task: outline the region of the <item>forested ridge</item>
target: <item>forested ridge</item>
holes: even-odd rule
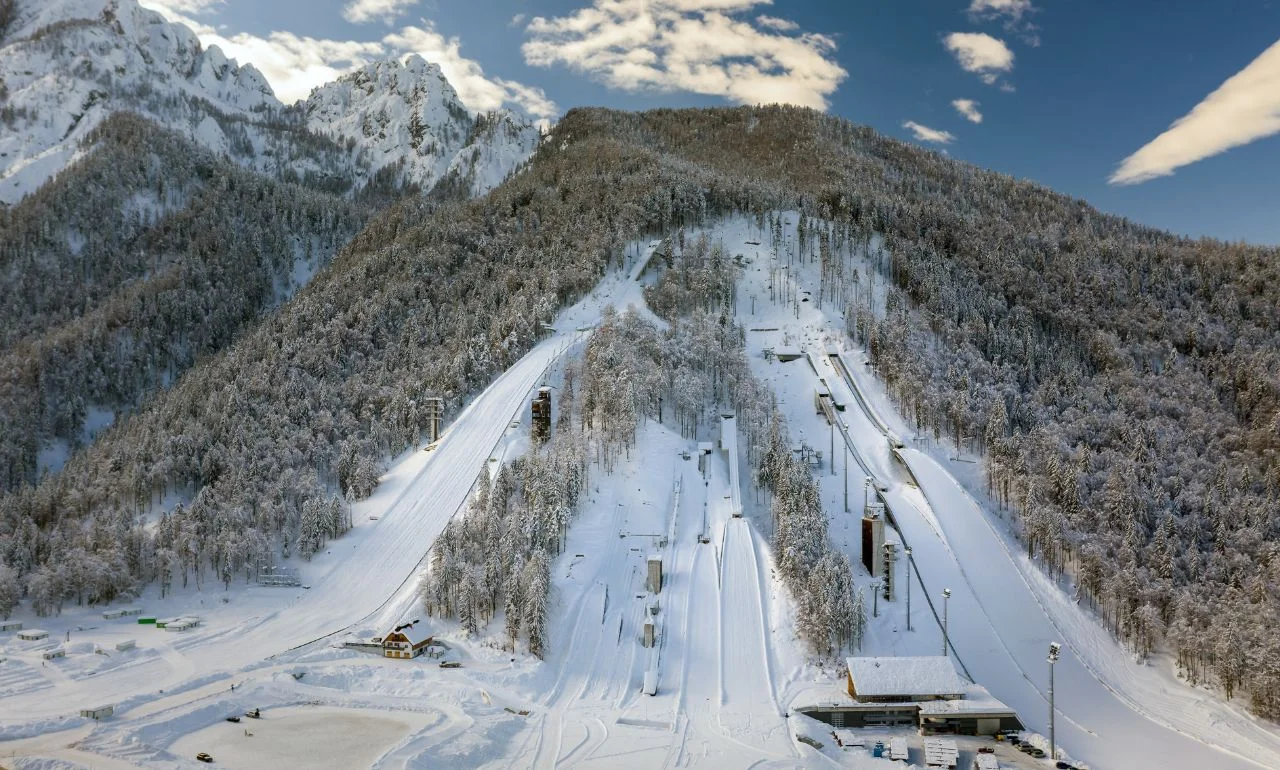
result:
[[[890,288],[884,301],[848,303],[849,331],[870,346],[877,372],[918,430],[984,454],[992,490],[1006,504],[1029,551],[1066,579],[1139,654],[1167,645],[1190,680],[1216,683],[1267,717],[1280,717],[1280,453],[1280,254],[1274,249],[1176,237],[1111,216],[1037,185],[970,166],[810,111],[777,107],[625,113],[576,109],[564,117],[526,169],[482,200],[430,210],[421,202],[404,202],[376,219],[294,300],[226,352],[207,361],[69,462],[62,474],[0,500],[0,556],[29,591],[33,574],[61,573],[52,584],[62,597],[106,598],[110,591],[78,594],[76,548],[121,565],[119,590],[158,577],[154,542],[137,517],[165,492],[180,487],[195,497],[169,517],[187,535],[175,569],[198,572],[230,560],[248,572],[261,553],[246,553],[236,535],[254,531],[274,553],[297,546],[299,513],[307,501],[366,494],[386,457],[411,443],[422,423],[414,399],[442,394],[452,409],[528,348],[556,308],[589,289],[630,238],[729,213],[792,207],[884,244],[879,267]]]
[[[358,232],[372,212],[371,206],[251,173],[138,116],[118,112],[86,137],[85,156],[17,205],[0,214],[0,491],[36,481],[38,452],[54,440],[75,446],[86,440],[85,419],[89,409],[113,412],[133,410],[145,396],[175,380],[201,356],[217,351],[296,288],[293,273],[319,267]]]
[[[377,218],[297,295],[226,352],[209,358],[69,460],[62,473],[0,499],[0,554],[29,593],[34,586],[52,595],[29,598],[55,611],[63,599],[104,600],[146,582],[232,572],[250,577],[263,564],[300,553],[302,512],[339,494],[355,500],[371,492],[385,459],[416,441],[425,416],[415,406],[423,396],[444,396],[449,413],[532,346],[557,307],[591,289],[611,261],[620,261],[623,243],[641,232],[744,208],[752,199],[781,204],[759,189],[599,133],[569,139],[570,150],[544,153],[525,172],[480,201],[439,205],[408,199]],[[167,514],[166,528],[178,550],[170,558],[142,519],[162,497],[176,491],[190,499]]]

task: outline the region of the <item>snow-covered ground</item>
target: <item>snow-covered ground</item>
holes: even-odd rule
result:
[[[209,751],[223,767],[278,765],[283,756],[314,767],[737,767],[746,765],[888,767],[862,749],[840,749],[825,726],[789,710],[842,689],[843,671],[809,658],[795,636],[792,601],[773,574],[768,513],[749,482],[739,491],[746,515],[733,518],[729,457],[717,449],[700,472],[693,441],[650,420],[613,475],[594,467],[589,493],[555,562],[546,661],[509,653],[494,641],[500,630],[468,640],[454,622],[425,618],[416,595],[416,577],[433,540],[464,503],[478,471],[491,458],[509,458],[527,445],[527,402],[533,387],[557,380],[564,353],[578,345],[605,305],[641,304],[638,280],[652,245],[632,244],[627,265],[556,322],[557,330],[454,418],[432,451],[414,450],[397,459],[373,497],[354,508],[356,527],[301,570],[307,588],[188,586],[161,600],[150,592],[136,603],[152,616],[198,614],[201,627],[174,634],[75,607],[54,618],[16,618],[51,631],[49,640],[22,642],[0,631],[0,756],[21,767],[194,766],[194,751]],[[963,671],[1015,709],[1031,730],[1048,733],[1046,645],[1060,639],[1067,649],[1056,669],[1056,738],[1067,754],[1098,768],[1280,768],[1280,743],[1274,731],[1155,667],[1137,665],[1019,551],[999,519],[959,485],[975,466],[911,450],[894,453],[884,429],[910,441],[910,433],[844,334],[838,307],[817,307],[817,265],[796,261],[788,271],[797,288],[791,304],[769,302],[769,250],[748,220],[732,220],[710,233],[746,262],[737,303],[754,372],[774,387],[795,439],[825,452],[818,475],[834,541],[858,564],[864,473],[874,475],[900,528],[886,539],[914,548],[909,631],[903,559],[895,602],[867,599],[870,618],[861,653],[879,655],[937,654],[942,648],[942,587],[954,590],[946,608],[951,648]],[[432,659],[390,660],[339,646],[342,641],[381,635],[394,624],[420,616],[462,668],[440,669]],[[845,409],[838,433],[813,408],[819,375]],[[814,363],[766,361],[763,347],[801,346]],[[97,725],[75,716],[79,708],[114,702],[117,715]],[[656,596],[645,588],[646,561],[661,555],[665,582]],[[1002,748],[1001,763],[1016,767],[1047,766]],[[230,725],[223,718],[257,707],[264,718]],[[645,618],[655,622],[657,647],[642,646]],[[851,383],[827,355],[828,346],[841,351]],[[68,657],[45,662],[40,653],[61,645]],[[969,762],[982,739],[967,739],[961,757]],[[654,672],[655,695],[642,693],[647,670]],[[114,649],[125,638],[138,641],[133,652]],[[860,408],[853,382],[877,417]],[[872,580],[856,566],[859,586],[869,589]],[[858,730],[871,743],[889,734]],[[912,736],[912,760],[920,761],[919,738]],[[794,245],[794,214],[786,231]]]
[[[747,520],[731,518],[728,457],[716,452],[703,476],[685,453],[695,445],[656,422],[645,426],[630,459],[615,474],[594,479],[592,499],[570,530],[565,554],[555,563],[550,652],[544,664],[459,635],[453,622],[436,627],[463,668],[443,671],[426,660],[394,661],[336,646],[341,640],[382,635],[392,624],[421,615],[415,578],[432,541],[463,503],[485,459],[518,453],[526,442],[528,396],[582,338],[605,304],[639,304],[639,277],[652,246],[635,245],[625,271],[607,278],[589,298],[557,320],[557,332],[498,379],[450,424],[432,451],[411,451],[395,463],[372,498],[354,508],[356,527],[301,570],[306,588],[187,586],[162,600],[150,593],[137,602],[149,616],[200,615],[200,628],[175,634],[137,625],[135,618],[104,620],[99,609],[70,608],[57,618],[20,618],[50,630],[50,639],[23,644],[5,637],[0,675],[7,696],[0,720],[0,755],[22,757],[35,766],[167,766],[205,750],[226,766],[259,766],[295,749],[309,751],[308,765],[329,767],[540,766],[736,765],[768,758],[793,766],[807,749],[795,743],[775,687],[804,668],[785,600],[771,574],[766,544]],[[323,724],[367,723],[367,739],[334,750],[320,734]],[[656,597],[645,591],[645,562],[652,552],[663,556],[667,583]],[[97,725],[75,716],[80,707],[113,703],[117,714]],[[646,613],[658,623],[657,649],[641,646]],[[264,722],[225,723],[223,717],[262,707]],[[39,653],[64,644],[69,630],[68,658],[45,662]],[[658,672],[656,696],[639,690],[648,669]],[[136,639],[136,651],[116,652],[114,643]]]
[[[511,425],[521,419],[528,396],[550,366],[585,337],[581,330],[595,323],[605,304],[623,306],[640,300],[639,287],[629,275],[619,272],[606,278],[590,296],[558,316],[557,330],[495,381],[458,416],[448,421],[444,434],[432,451],[413,450],[399,458],[371,498],[353,507],[354,529],[300,569],[306,589],[235,585],[230,591],[214,580],[178,588],[161,600],[152,586],[136,603],[151,618],[195,614],[203,620],[199,628],[175,634],[136,624],[136,617],[104,620],[101,608],[70,608],[53,618],[36,618],[25,605],[12,619],[51,632],[48,641],[23,643],[10,632],[0,634],[0,694],[4,694],[4,709],[0,716],[0,738],[34,735],[64,724],[78,724],[74,715],[83,707],[115,702],[119,712],[175,689],[219,680],[225,687],[243,677],[243,672],[270,665],[271,658],[351,629],[378,636],[416,607],[415,574],[433,539],[463,503],[479,469],[502,442],[517,432]],[[92,649],[95,645],[115,655],[114,644],[126,638],[136,639],[138,649],[118,665],[107,665]],[[86,650],[71,650],[65,658],[44,662],[41,653],[67,640],[90,642]],[[56,699],[40,691],[56,687]]]
[[[763,545],[746,522],[728,516],[725,463],[713,460],[704,480],[693,457],[685,460],[678,452],[694,449],[691,442],[651,422],[641,430],[631,461],[613,476],[593,479],[596,496],[570,530],[565,557],[556,563],[554,596],[559,607],[552,618],[553,638],[544,671],[541,726],[529,740],[534,766],[645,767],[672,765],[734,766],[746,758],[795,758],[786,721],[772,693],[773,645],[790,643],[787,630],[777,642],[768,639],[761,589],[767,575],[758,554]],[[645,589],[646,565],[651,553],[663,556],[665,585],[656,595]],[[643,623],[649,608],[656,605],[657,647],[653,650],[642,647]],[[657,670],[656,695],[641,694],[646,669]],[[710,543],[699,542],[704,504],[707,508]],[[678,506],[670,480],[681,479]]]
[[[217,722],[183,736],[171,744],[170,750],[179,757],[193,757],[202,750],[215,757],[219,766],[247,770],[269,766],[299,765],[309,767],[323,766],[339,761],[352,768],[371,766],[386,750],[410,734],[443,721],[439,715],[401,711],[379,713],[371,709],[356,709],[321,706],[296,706],[272,710],[266,719],[243,719],[241,724]],[[342,725],[342,730],[334,730],[335,723]]]
[[[987,514],[938,461],[912,449],[899,452],[914,478],[896,460],[882,427],[906,438],[911,433],[868,370],[862,352],[849,350],[842,312],[830,303],[818,310],[818,262],[793,261],[787,271],[800,292],[811,291],[809,302],[769,303],[769,247],[747,245],[746,240],[764,240],[751,224],[741,221],[718,230],[729,253],[742,253],[751,260],[739,290],[738,308],[749,308],[754,294],[756,313],[748,317],[748,334],[749,354],[768,346],[795,345],[809,352],[817,374],[802,360],[781,365],[753,355],[753,367],[779,394],[796,435],[828,452],[830,426],[812,409],[813,393],[821,375],[837,401],[848,406],[841,416],[863,464],[887,489],[883,496],[914,553],[914,563],[935,604],[941,605],[941,589],[951,587],[949,634],[954,652],[973,678],[1015,709],[1030,728],[1048,733],[1048,643],[1062,640],[1068,650],[1055,669],[1056,737],[1069,754],[1100,767],[1280,767],[1280,734],[1203,691],[1191,688],[1154,668],[1135,664],[1096,622],[1075,605],[1020,553],[997,516]],[[859,544],[856,530],[847,541],[842,535],[850,526],[843,513],[843,479],[820,473],[837,543]],[[876,414],[868,416],[825,352],[839,348],[850,373]],[[855,461],[850,475],[851,518],[861,515],[862,472]],[[898,653],[942,651],[935,625],[925,644],[895,643]],[[916,593],[915,634],[927,628],[927,608]],[[873,630],[868,640],[869,653],[882,641]],[[789,217],[789,242],[794,249],[794,215]],[[900,587],[897,604],[906,599]]]

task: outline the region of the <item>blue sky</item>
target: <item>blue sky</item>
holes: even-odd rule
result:
[[[846,2],[729,0],[233,0],[141,0],[191,24],[203,39],[260,68],[286,102],[361,62],[416,51],[441,65],[468,105],[480,110],[505,104],[548,119],[577,104],[631,109],[783,100],[807,104],[996,170],[1032,179],[1117,214],[1184,234],[1280,245],[1280,15],[1280,0],[1111,0],[850,0]]]

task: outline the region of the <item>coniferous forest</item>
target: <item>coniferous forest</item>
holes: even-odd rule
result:
[[[63,283],[4,281],[3,468],[0,526],[0,615],[20,594],[50,613],[66,602],[107,600],[148,582],[249,575],[267,555],[303,553],[342,531],[342,502],[369,494],[387,458],[413,443],[425,425],[421,397],[443,396],[448,414],[532,346],[557,309],[589,290],[633,238],[668,235],[684,225],[790,207],[880,247],[876,265],[886,296],[848,301],[849,332],[869,349],[877,372],[918,432],[982,456],[991,493],[1013,518],[1026,549],[1140,655],[1167,649],[1191,681],[1213,683],[1267,718],[1280,718],[1280,397],[1280,252],[1241,244],[1180,238],[1109,215],[1043,187],[973,167],[806,109],[771,107],[626,113],[584,108],[567,113],[525,169],[483,198],[467,202],[406,198],[375,215],[305,188],[274,185],[217,171],[200,184],[197,158],[186,175],[138,184],[164,205],[86,232],[65,195],[37,195],[0,214],[0,271],[57,269]],[[219,237],[244,239],[226,258],[171,260],[170,233],[222,232],[180,203],[211,195],[246,218]],[[765,462],[758,477],[773,492],[775,513],[812,515],[802,476]],[[718,297],[667,284],[648,298],[663,317],[714,313]],[[305,245],[334,257],[286,303],[278,284]],[[845,644],[859,630],[850,599],[814,609],[847,619],[806,633],[813,643]],[[53,438],[79,445],[60,470],[40,477],[33,459]],[[119,414],[96,438],[83,435],[84,413],[107,408]],[[502,489],[512,506],[529,492],[516,467]],[[219,275],[254,286],[243,306],[224,306],[237,291]],[[817,551],[781,570],[804,574],[827,557]],[[84,244],[39,246],[44,240],[74,229]],[[588,362],[578,384],[579,413],[589,409]],[[65,179],[91,179],[92,153]],[[259,218],[251,210],[278,205],[292,214]],[[175,497],[160,528],[143,524]],[[116,194],[83,182],[85,196]],[[760,415],[760,431],[786,432]],[[198,250],[199,236],[187,235],[182,250]]]

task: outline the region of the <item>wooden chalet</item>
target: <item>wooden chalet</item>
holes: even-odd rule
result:
[[[424,626],[420,626],[416,620],[412,623],[397,626],[394,630],[383,637],[382,643],[384,657],[393,658],[414,658],[424,653],[433,640],[432,636],[428,635]]]

